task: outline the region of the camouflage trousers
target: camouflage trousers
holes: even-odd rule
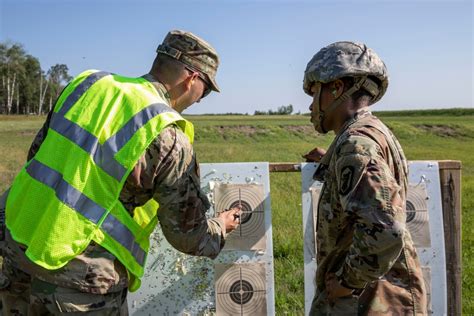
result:
[[[86,293],[68,288],[60,287],[50,283],[44,282],[33,277],[29,283],[26,279],[10,280],[9,285],[0,292],[2,307],[2,315],[15,315],[13,316],[28,315],[32,316],[41,315],[60,315],[64,313],[68,315],[84,314],[87,315],[117,315],[124,316],[128,315],[128,310],[126,297],[127,293],[126,289],[120,292],[110,293],[105,295]]]
[[[359,303],[358,300],[358,296],[354,295],[347,296],[338,298],[333,305],[327,302],[327,296],[325,291],[317,292],[312,302],[311,309],[309,315],[313,316],[346,315],[358,315],[358,307]]]

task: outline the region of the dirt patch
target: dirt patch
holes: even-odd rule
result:
[[[269,132],[269,130],[261,127],[257,127],[249,125],[238,125],[236,126],[217,126],[217,129],[220,135],[231,134],[237,133],[244,136],[250,137],[255,135],[256,134],[264,134],[268,132]]]
[[[316,134],[315,133],[314,127],[311,125],[287,125],[283,126],[280,126],[289,132],[297,134],[312,135]]]
[[[35,135],[39,132],[36,130],[24,130],[26,131],[22,131],[18,133],[21,136],[37,136]]]
[[[273,132],[279,132],[262,126],[242,125],[222,125],[220,126],[216,126],[214,127],[220,135],[226,139],[235,135],[249,137],[254,137],[254,136],[270,134]],[[315,132],[313,126],[309,125],[280,125],[281,130],[293,135],[300,136],[314,136]]]
[[[424,131],[426,131],[442,137],[454,137],[467,136],[467,133],[460,128],[460,127],[437,124],[421,124],[417,125],[413,125],[416,127]]]

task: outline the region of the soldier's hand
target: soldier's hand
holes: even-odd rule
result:
[[[240,223],[241,209],[237,207],[238,208],[233,208],[229,210],[226,210],[222,212],[218,215],[218,218],[223,219],[223,220],[225,224],[226,233],[229,233],[236,229]]]
[[[302,156],[302,157],[306,159],[306,162],[319,162],[326,153],[326,150],[322,148],[316,147],[315,148],[306,154]]]
[[[327,297],[328,303],[333,306],[337,298],[351,295],[353,292],[353,290],[345,287],[341,285],[337,279],[335,274],[334,273],[330,273],[326,276],[325,285],[326,285]]]

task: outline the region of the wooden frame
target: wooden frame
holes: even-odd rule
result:
[[[447,309],[448,315],[461,315],[462,311],[462,285],[461,232],[462,227],[461,214],[461,161],[447,160],[438,161],[439,168],[443,215],[446,262],[447,294]],[[270,172],[301,172],[301,167],[300,163],[270,163],[269,168]]]
[[[461,161],[454,161],[446,160],[438,162],[439,166],[442,200],[445,246],[446,262],[447,284],[447,299],[448,315],[462,315],[462,284],[461,231],[461,213]]]

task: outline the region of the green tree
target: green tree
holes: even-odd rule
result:
[[[33,113],[42,114],[45,112],[43,108],[44,103],[49,97],[49,109],[51,109],[53,100],[56,100],[65,85],[71,78],[68,73],[68,67],[64,64],[57,64],[51,67],[46,74],[41,68],[39,60],[35,57],[26,53],[22,45],[17,43],[7,42],[0,42],[0,113],[14,114],[26,114]]]
[[[281,115],[288,115],[292,114],[293,110],[293,106],[291,104],[287,106],[282,106],[278,107],[277,112],[274,114]]]
[[[49,111],[52,107],[53,100],[56,100],[67,82],[73,78],[68,74],[68,69],[67,65],[63,64],[56,64],[51,67],[48,72],[50,90],[49,99]]]
[[[16,93],[16,107],[18,112],[19,104],[19,84],[20,78],[24,76],[25,72],[24,64],[26,56],[25,52],[21,44],[15,43],[2,43],[0,47],[0,71],[2,78],[2,93],[5,112],[8,114],[11,113]]]
[[[21,107],[18,112],[22,114],[38,113],[37,111],[37,107],[40,95],[39,87],[38,82],[40,82],[41,76],[43,76],[39,61],[37,58],[27,54],[24,63],[25,74],[21,79],[19,87],[21,92],[20,95],[20,101]]]
[[[271,109],[268,111],[260,111],[256,110],[254,113],[254,115],[289,115],[293,113],[293,105],[289,104],[291,105],[286,106],[282,106],[278,107],[276,111],[271,110]]]

